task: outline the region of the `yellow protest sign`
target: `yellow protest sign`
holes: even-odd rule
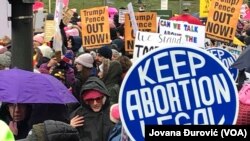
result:
[[[157,31],[156,27],[156,20],[157,16],[156,12],[135,12],[135,16],[139,31],[150,32],[155,32]],[[131,55],[133,52],[135,36],[134,37],[133,32],[132,23],[131,25],[129,14],[125,14],[125,51],[130,53]]]
[[[240,13],[240,9],[243,2],[243,0],[226,0],[228,1],[222,0],[212,0],[212,2],[210,6],[210,9],[206,25],[206,37],[212,39],[227,43],[233,41],[236,31],[238,19]]]
[[[106,6],[102,7],[98,7],[87,9],[81,10],[81,15],[82,33],[83,47],[88,47],[88,48],[96,46],[102,46],[100,45],[110,44],[110,30],[108,16],[108,10]]]
[[[245,44],[238,39],[239,38],[234,37],[233,42],[233,44],[241,46],[245,46]]]
[[[47,20],[45,21],[45,25],[44,34],[45,32],[44,40],[45,42],[49,42],[52,38],[53,36],[54,38],[55,32],[55,21],[53,20]]]
[[[200,8],[199,15],[200,13],[199,17],[208,17],[209,7],[211,3],[212,0],[200,0]]]

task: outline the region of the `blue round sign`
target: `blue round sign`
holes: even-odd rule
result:
[[[238,113],[238,101],[237,90],[234,81],[226,67],[214,56],[205,50],[200,49],[196,47],[176,46],[168,46],[170,47],[156,49],[150,52],[135,62],[123,81],[121,88],[119,99],[119,106],[121,115],[121,119],[125,129],[132,140],[140,141],[144,140],[145,125],[163,125],[167,124],[176,125],[212,125],[235,124]]]
[[[208,51],[218,58],[220,61],[221,59],[221,61],[230,72],[232,76],[235,79],[233,80],[237,80],[239,71],[237,70],[239,69],[233,68],[230,66],[236,61],[234,57],[231,53],[226,50],[222,48],[214,47],[215,48],[210,48],[206,50]]]

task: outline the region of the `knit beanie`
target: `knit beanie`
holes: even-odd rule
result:
[[[67,37],[72,36],[80,36],[79,31],[75,28],[71,28],[73,29],[69,29],[65,31]]]
[[[1,45],[0,46],[0,54],[1,54],[7,51],[8,49],[5,47]]]
[[[99,48],[97,52],[98,53],[105,58],[110,59],[112,58],[112,51],[108,46],[104,46],[100,48]]]
[[[66,55],[64,55],[62,60],[67,63],[70,64],[72,64],[72,60],[74,59],[74,52],[71,50],[67,50],[65,54]]]
[[[85,101],[91,99],[96,99],[96,98],[104,96],[105,95],[100,92],[96,90],[87,90],[86,92],[85,90],[82,96],[82,99]]]
[[[33,41],[35,41],[41,44],[43,44],[44,40],[44,34],[35,34],[37,35],[33,36]]]
[[[120,120],[119,105],[117,104],[113,104],[110,108],[110,120],[115,123],[118,123]]]
[[[82,54],[76,58],[75,63],[78,63],[88,68],[92,68],[93,66],[94,60],[91,54],[87,53],[83,53],[85,54]]]
[[[40,46],[37,47],[40,49],[40,50],[44,58],[45,57],[51,59],[52,57],[53,55],[54,57],[54,52],[52,48],[48,46],[44,45]]]
[[[64,56],[68,58],[69,59],[73,59],[74,57],[74,52],[71,50],[67,50]]]
[[[0,55],[0,65],[1,65],[5,67],[10,67],[11,63],[11,55],[12,57],[11,52],[7,51],[1,54]]]
[[[124,50],[125,46],[124,40],[120,39],[117,39],[113,40],[111,44],[113,44],[117,45],[117,50],[118,52],[122,52]]]

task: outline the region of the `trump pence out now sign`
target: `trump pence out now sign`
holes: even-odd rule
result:
[[[121,119],[125,129],[132,140],[144,140],[145,125],[165,125],[169,124],[174,125],[214,125],[235,124],[237,119],[238,111],[238,103],[237,90],[233,78],[228,70],[220,61],[220,60],[210,53],[199,48],[182,46],[170,46],[165,48],[159,48],[150,52],[135,62],[122,83],[119,100],[119,106],[121,113]]]

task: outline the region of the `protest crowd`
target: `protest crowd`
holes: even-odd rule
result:
[[[56,83],[61,83],[65,88],[71,99],[75,99],[70,102],[62,102],[48,103],[36,101],[23,96],[16,96],[26,102],[11,103],[12,93],[20,90],[19,86],[13,86],[13,90],[5,91],[1,91],[2,87],[0,85],[0,96],[2,92],[8,94],[10,100],[2,101],[0,111],[0,122],[1,126],[0,137],[0,141],[9,141],[13,140],[26,141],[130,141],[129,137],[122,125],[119,109],[119,96],[122,83],[133,63],[151,49],[147,44],[136,45],[131,47],[132,40],[137,39],[133,33],[134,28],[131,23],[127,29],[126,21],[130,23],[130,19],[128,14],[124,15],[124,20],[120,22],[118,7],[98,7],[90,9],[85,9],[78,13],[76,9],[66,7],[61,14],[65,17],[61,19],[56,24],[54,35],[49,35],[49,32],[34,32],[33,41],[33,73],[38,75],[42,74],[49,75],[57,79]],[[150,13],[148,18],[147,13],[144,9],[136,13],[136,20],[141,20],[142,24],[138,24],[139,31],[162,33],[160,25],[167,26],[167,22],[163,21],[156,22],[156,15]],[[190,24],[190,29],[184,29],[188,31],[200,33],[201,28],[205,30],[206,20],[192,15],[188,8],[184,8],[183,12],[169,19],[170,21]],[[14,69],[11,65],[12,49],[10,37],[6,36],[0,40],[0,71],[8,71]],[[240,17],[237,22],[235,36],[244,46],[237,57],[243,52],[243,48],[248,48],[250,44],[250,22]],[[51,91],[57,88],[38,82],[43,80],[33,78],[32,82],[27,82],[23,80],[17,80],[13,77],[8,75],[9,81],[20,81],[24,84],[15,83],[21,86],[24,93],[39,88],[35,91],[42,91],[50,87],[47,91]],[[207,43],[199,38],[191,37],[188,32],[185,39],[197,45],[203,44],[203,47],[213,47],[221,43],[212,38]],[[239,73],[238,77],[235,81],[239,92],[243,89],[248,79],[246,73],[248,68],[239,69]],[[237,124],[250,124],[249,117],[242,116],[244,111],[240,111],[239,118]],[[36,1],[36,10],[44,7],[42,1]],[[45,95],[39,93],[39,99],[50,99]],[[247,110],[250,110],[246,104],[239,104]],[[146,13],[145,19],[138,16],[142,13]],[[54,14],[50,13],[46,16],[55,18]],[[236,46],[232,42],[226,46]],[[138,49],[136,58],[134,49]],[[172,41],[179,42],[179,37]],[[57,93],[64,93],[65,91],[60,92],[60,88]],[[199,26],[193,29],[192,25]],[[0,77],[1,81],[7,81]],[[58,33],[60,38],[56,38]],[[143,50],[143,46],[148,48]],[[121,10],[128,10],[124,8]]]

